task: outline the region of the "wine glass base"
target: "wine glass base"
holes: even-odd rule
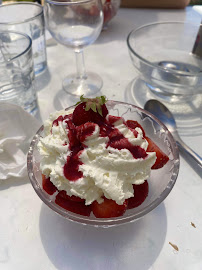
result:
[[[72,95],[79,96],[83,95],[88,96],[92,96],[96,93],[101,89],[103,85],[103,81],[101,77],[95,73],[89,72],[87,74],[86,72],[86,77],[85,79],[81,79],[76,76],[76,74],[72,74],[67,77],[63,80],[63,89],[68,93]]]

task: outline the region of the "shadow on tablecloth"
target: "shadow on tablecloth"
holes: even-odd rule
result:
[[[164,244],[167,228],[167,218],[164,203],[163,203],[143,218],[132,223],[106,229],[96,228],[89,226],[85,226],[66,220],[55,213],[43,204],[41,210],[39,223],[41,240],[48,257],[58,270],[72,269],[77,270],[83,269],[84,270],[111,269],[109,270],[136,269],[147,270],[152,266],[159,255]]]

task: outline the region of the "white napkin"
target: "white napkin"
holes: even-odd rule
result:
[[[19,178],[27,176],[27,154],[31,140],[34,135],[40,126],[39,121],[25,111],[20,107],[16,105],[5,103],[0,103],[0,182],[12,177]]]

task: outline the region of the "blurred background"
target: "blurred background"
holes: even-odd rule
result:
[[[177,0],[179,1],[173,0],[166,0],[162,1],[154,0],[122,0],[121,6],[124,7],[132,7],[136,8],[140,7],[146,7],[144,8],[150,7],[169,8],[171,7],[182,8],[188,5],[202,5],[202,0]],[[19,2],[24,0],[19,0],[15,1],[11,0],[0,0],[0,4],[2,1],[2,4],[6,3]],[[28,2],[38,2],[38,3],[43,5],[44,1],[45,0],[25,0]]]

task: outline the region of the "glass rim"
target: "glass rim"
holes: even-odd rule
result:
[[[38,14],[35,15],[30,18],[22,20],[15,21],[9,22],[0,22],[0,25],[12,25],[25,23],[33,20],[42,15],[43,15],[43,6],[37,3],[33,2],[16,2],[14,3],[9,3],[2,5],[0,5],[0,9],[3,9],[5,7],[19,5],[23,5],[27,6],[29,5],[39,7],[41,9]]]
[[[44,1],[50,4],[65,6],[69,6],[74,5],[85,4],[93,1],[95,0],[83,0],[77,1],[79,0],[75,1],[62,1],[58,0],[60,1],[54,0],[46,0]]]
[[[167,135],[173,150],[173,156],[174,160],[172,177],[169,181],[166,188],[162,191],[161,195],[151,202],[148,206],[137,213],[127,216],[123,216],[114,218],[98,219],[96,218],[90,219],[87,217],[76,214],[66,210],[61,207],[54,202],[49,200],[43,190],[39,185],[38,181],[33,173],[33,155],[36,145],[38,139],[43,131],[44,127],[43,124],[36,133],[31,142],[27,157],[27,165],[28,175],[31,183],[35,191],[41,200],[50,208],[55,212],[60,215],[67,219],[81,224],[104,227],[108,227],[120,225],[130,222],[134,221],[144,216],[150,212],[158,206],[169,194],[174,186],[178,176],[180,163],[179,156],[179,151],[175,141],[172,135],[164,124],[153,115],[147,111],[135,105],[124,102],[108,100],[111,104],[115,104],[128,105],[132,107],[138,111],[145,114],[153,120],[154,120],[161,126],[162,126]],[[72,110],[76,105],[67,108],[64,110]]]
[[[27,34],[15,31],[0,31],[0,35],[2,33],[10,34],[14,34],[22,37],[22,36],[28,40],[29,42],[29,43],[26,49],[25,48],[22,52],[15,56],[9,59],[9,62],[11,62],[20,57],[26,53],[31,50],[32,46],[32,40]]]
[[[143,62],[149,66],[159,69],[162,71],[166,72],[170,72],[170,73],[189,77],[196,76],[202,77],[200,76],[202,75],[200,71],[198,72],[189,72],[176,70],[168,69],[162,67],[154,63],[152,63],[142,56],[136,52],[135,51],[132,47],[130,43],[131,36],[141,30],[146,28],[155,26],[160,25],[177,24],[186,25],[190,25],[197,26],[196,23],[187,22],[179,21],[164,21],[160,22],[156,22],[147,24],[141,26],[136,29],[131,30],[127,37],[127,45],[131,53],[133,54]],[[191,55],[192,55],[191,51],[190,54]],[[200,26],[199,24],[198,28]]]

